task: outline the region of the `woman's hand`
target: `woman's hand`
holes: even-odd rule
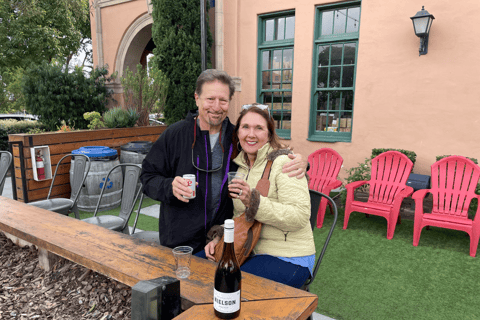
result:
[[[228,187],[230,194],[233,198],[233,199],[237,199],[241,200],[245,207],[248,207],[250,203],[251,195],[251,191],[250,187],[246,181],[237,179],[233,179],[231,183],[228,186]]]
[[[215,261],[214,255],[215,251],[215,247],[218,243],[220,241],[220,237],[217,236],[210,242],[205,246],[205,253],[208,260],[216,262]]]

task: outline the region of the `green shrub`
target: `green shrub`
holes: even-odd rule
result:
[[[87,112],[83,115],[86,120],[90,121],[90,124],[88,124],[88,128],[92,130],[102,128],[106,127],[105,126],[104,122],[102,121],[102,117],[100,113],[95,111],[91,111],[93,112]]]
[[[29,120],[22,121],[18,121],[13,119],[11,120],[0,120],[0,150],[8,150],[8,135],[11,134],[29,133],[33,130],[40,132],[44,129],[43,125],[37,121],[27,121]]]
[[[346,170],[347,174],[347,178],[345,180],[345,185],[357,181],[366,181],[370,180],[371,176],[371,158],[366,157],[363,163],[358,163],[358,166],[350,168]],[[345,188],[340,192],[340,198],[342,203],[345,203],[346,199],[347,192]],[[356,191],[365,192],[367,191],[369,186],[366,184],[356,189]]]
[[[154,112],[157,113],[163,112],[167,95],[168,87],[168,80],[164,74],[154,66],[148,70],[138,63],[135,74],[127,67],[121,80],[125,105],[127,108],[136,109],[140,116],[138,123],[139,126],[149,126],[149,114]]]
[[[451,156],[452,155],[442,155],[440,156],[436,156],[436,161],[438,161],[444,158]],[[468,159],[472,161],[476,164],[478,164],[478,160],[475,158],[465,157]]]
[[[55,131],[57,127],[61,125],[63,119],[69,127],[75,126],[78,129],[86,129],[89,122],[83,118],[83,113],[91,111],[104,112],[109,98],[113,92],[105,86],[113,78],[107,77],[108,71],[106,68],[96,68],[91,72],[90,77],[86,77],[80,68],[76,68],[73,72],[69,73],[64,70],[62,66],[53,64],[42,63],[41,65],[33,66],[26,70],[23,80],[23,91],[25,99],[26,109],[32,114],[39,115],[39,121],[42,122],[49,131]]]
[[[415,152],[401,149],[385,148],[376,148],[372,149],[372,159],[377,156],[384,152],[391,151],[397,151],[404,154],[405,155],[415,164],[416,160],[416,156],[417,156]]]
[[[156,46],[153,52],[154,56],[151,62],[162,72],[170,82],[168,89],[164,114],[168,125],[184,118],[188,111],[196,108],[194,97],[194,93],[196,85],[196,80],[202,71],[201,60],[201,38],[199,4],[198,0],[184,0],[180,2],[168,0],[152,0],[153,8],[152,18],[154,22],[152,26],[152,36]],[[206,15],[207,49],[206,55],[207,69],[211,64],[211,48],[213,40],[209,27],[208,14]],[[207,2],[207,13],[208,11],[208,0]]]
[[[131,127],[135,126],[135,125],[138,120],[140,116],[138,112],[133,109],[129,109],[125,110],[120,107],[116,107],[111,109],[104,113],[103,117],[105,125],[109,128],[122,128]]]

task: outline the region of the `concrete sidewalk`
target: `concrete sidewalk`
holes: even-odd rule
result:
[[[140,213],[149,216],[159,219],[159,213],[160,205],[156,204],[151,206],[144,208],[141,209]],[[7,197],[13,199],[13,193],[12,188],[11,177],[6,177],[4,189],[2,195],[2,196]],[[314,312],[312,316],[314,320],[335,320],[331,318]]]

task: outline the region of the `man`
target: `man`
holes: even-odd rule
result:
[[[212,69],[202,71],[196,82],[195,98],[198,111],[190,111],[186,118],[168,127],[154,144],[144,160],[140,178],[143,185],[143,192],[151,198],[161,201],[159,225],[160,243],[164,246],[171,247],[187,245],[192,247],[194,253],[203,249],[206,243],[206,235],[212,226],[223,224],[225,219],[232,217],[233,209],[232,201],[228,197],[227,172],[237,170],[236,165],[231,162],[233,125],[227,117],[228,108],[235,91],[233,80],[226,72]],[[304,177],[307,162],[300,157],[292,156],[293,161],[284,166],[284,172],[290,172],[290,176]],[[186,181],[181,177],[185,174],[195,174],[197,183],[195,198],[187,199],[193,194]]]

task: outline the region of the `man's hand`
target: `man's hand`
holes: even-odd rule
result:
[[[287,163],[283,166],[282,171],[284,173],[288,173],[289,178],[290,177],[295,177],[299,179],[303,178],[305,175],[307,170],[306,169],[308,165],[308,161],[303,159],[303,156],[300,154],[295,154],[291,153],[293,154],[288,154],[288,157],[293,160]]]
[[[188,186],[188,181],[179,176],[176,176],[173,181],[172,183],[172,187],[173,195],[180,201],[188,203],[189,199],[184,198],[183,196],[187,197],[191,197],[192,193],[192,191]],[[196,185],[198,184],[197,182]]]

